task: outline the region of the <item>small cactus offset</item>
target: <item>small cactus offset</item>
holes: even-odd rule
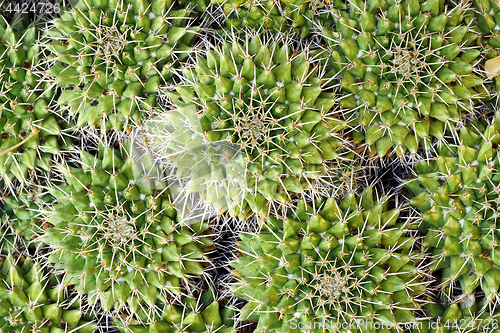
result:
[[[0,0],[0,333],[426,333],[499,333],[500,309],[500,198],[500,0],[6,0]]]

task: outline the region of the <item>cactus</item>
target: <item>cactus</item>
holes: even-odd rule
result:
[[[42,81],[43,73],[37,68],[43,60],[43,56],[40,52],[40,46],[37,42],[37,28],[32,24],[27,27],[23,25],[24,21],[17,15],[13,20],[15,25],[11,26],[0,16],[0,85],[0,125],[1,129],[0,150],[0,173],[6,185],[13,189],[16,180],[24,185],[40,178],[41,173],[47,174],[51,168],[53,157],[70,144],[64,130],[68,125],[50,113],[50,106],[54,93],[50,86]]]
[[[301,38],[309,37],[315,29],[314,28],[316,24],[329,25],[333,24],[332,18],[329,14],[329,6],[328,2],[317,0],[287,0],[282,2],[259,0],[215,0],[214,3],[220,7],[216,7],[221,13],[218,19],[224,23],[226,31],[241,31],[244,33],[245,29],[265,30],[273,33],[279,31],[283,32],[291,30],[299,34]],[[345,4],[340,1],[334,1],[334,5],[338,8],[344,8]]]
[[[97,324],[85,316],[80,309],[78,299],[71,298],[67,287],[59,276],[46,273],[46,269],[38,262],[32,258],[20,256],[16,258],[11,253],[7,257],[0,258],[0,331],[8,333],[48,332],[55,333],[73,332],[78,333],[92,333],[97,331]]]
[[[442,270],[442,285],[447,286],[458,281],[464,293],[471,294],[480,286],[489,301],[494,299],[500,286],[500,271],[496,263],[500,258],[497,226],[499,187],[499,170],[500,156],[496,147],[499,141],[499,117],[492,125],[482,124],[461,128],[458,145],[442,150],[439,157],[430,161],[425,161],[416,166],[417,176],[406,180],[406,185],[412,195],[411,204],[423,213],[421,229],[425,236],[423,245],[431,250],[433,255],[431,270]]]
[[[129,131],[136,125],[141,123],[145,111],[155,107],[158,87],[166,83],[170,78],[178,60],[187,58],[190,52],[190,47],[199,28],[190,27],[192,12],[189,8],[173,10],[172,6],[165,7],[172,2],[164,0],[155,0],[151,4],[144,0],[140,1],[121,0],[117,1],[98,1],[80,0],[73,8],[54,21],[53,26],[45,35],[53,41],[45,45],[51,54],[49,60],[51,65],[48,72],[63,90],[57,101],[63,112],[68,109],[70,116],[77,117],[77,125]]]
[[[398,325],[415,321],[414,311],[420,308],[418,295],[426,290],[426,283],[421,280],[424,272],[418,267],[423,256],[413,247],[416,241],[411,220],[400,216],[404,208],[398,205],[393,209],[388,209],[389,201],[388,197],[374,198],[372,187],[367,187],[360,196],[350,193],[340,202],[333,198],[310,205],[302,201],[283,219],[272,218],[258,234],[242,234],[238,244],[241,255],[230,264],[235,268],[233,275],[241,281],[231,287],[236,295],[249,301],[242,309],[241,320],[258,320],[257,332],[301,332],[297,327],[318,327],[321,323],[330,325],[334,322],[350,323],[350,328],[365,331],[370,323],[379,322],[389,327],[391,332],[396,332]]]
[[[2,186],[2,190],[0,190],[0,211],[2,216],[0,218],[0,240],[4,235],[7,240],[1,240],[0,252],[5,254],[4,250],[9,249],[13,249],[13,246],[18,246],[27,244],[31,246],[40,245],[36,240],[42,229],[48,226],[41,218],[37,208],[43,203],[51,201],[52,197],[44,192],[41,185],[37,183],[37,186],[32,186],[18,194],[14,195],[8,187]]]
[[[75,286],[76,291],[82,295],[88,294],[88,303],[93,306],[99,300],[104,311],[121,308],[128,305],[132,314],[144,307],[153,307],[157,299],[165,301],[171,295],[177,295],[184,291],[196,288],[194,278],[204,275],[208,260],[206,250],[213,244],[206,223],[192,220],[190,225],[183,225],[177,222],[175,208],[169,197],[168,191],[155,172],[156,168],[149,155],[138,162],[131,152],[119,151],[101,143],[96,156],[81,150],[81,167],[77,168],[64,164],[58,166],[65,182],[53,182],[49,192],[56,200],[42,209],[46,221],[52,225],[44,230],[40,240],[52,247],[49,259],[59,269],[67,273],[64,281]]]
[[[311,188],[311,183],[328,170],[328,162],[344,159],[350,161],[349,151],[342,152],[343,140],[339,133],[345,124],[339,119],[335,103],[335,94],[328,91],[330,81],[323,76],[320,60],[321,54],[312,50],[292,55],[286,40],[270,41],[261,41],[260,37],[247,35],[246,42],[239,43],[234,36],[230,44],[226,42],[198,56],[194,65],[183,69],[182,83],[166,91],[166,97],[174,106],[154,114],[154,118],[146,124],[146,136],[152,148],[171,161],[178,170],[178,177],[192,177],[188,192],[204,192],[207,201],[219,211],[226,211],[243,219],[252,212],[265,216],[273,209],[289,202],[292,196]]]
[[[189,295],[180,301],[176,300],[158,305],[161,309],[160,313],[161,315],[155,318],[151,318],[150,314],[144,313],[142,320],[148,324],[142,325],[132,324],[124,320],[120,317],[116,317],[115,324],[120,332],[125,333],[133,333],[144,332],[145,327],[147,332],[157,332],[172,333],[176,332],[217,333],[236,333],[234,326],[234,321],[235,311],[234,307],[228,304],[224,305],[225,300],[220,301],[214,298],[215,294],[214,289],[210,289],[197,295]]]
[[[331,55],[331,69],[341,81],[343,107],[352,111],[347,114],[350,125],[358,129],[354,134],[355,142],[364,142],[372,155],[383,156],[394,153],[401,158],[408,152],[414,156],[420,147],[431,152],[434,139],[442,142],[447,131],[453,134],[465,121],[465,117],[473,113],[474,104],[482,95],[475,89],[484,83],[479,74],[480,70],[477,61],[481,51],[473,44],[478,35],[472,29],[472,13],[467,2],[449,2],[445,4],[440,0],[374,1],[348,0],[348,10],[332,9],[335,23],[333,27],[318,27],[327,41]]]
[[[489,81],[487,85],[490,93],[498,105],[500,93],[500,38],[500,5],[497,1],[491,0],[476,0],[474,9],[477,28],[481,33],[481,37],[478,40],[478,46],[482,48],[482,50],[486,57],[485,68],[486,76]]]

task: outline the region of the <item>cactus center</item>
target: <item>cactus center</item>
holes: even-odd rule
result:
[[[112,56],[118,57],[122,56],[120,54],[128,42],[126,38],[126,32],[122,35],[115,25],[109,26],[102,25],[96,28],[96,32],[99,37],[96,42],[95,41],[97,50],[96,54],[103,56],[106,62],[109,62]]]
[[[246,147],[250,149],[260,149],[271,137],[271,132],[275,125],[275,120],[261,105],[260,107],[250,107],[246,110],[242,110],[234,117],[232,117],[234,125],[234,131],[237,136],[242,147]],[[265,150],[267,153],[274,148],[267,146]]]
[[[428,55],[429,48],[423,45],[430,43],[430,38],[426,38],[425,34],[418,38],[409,32],[408,32],[398,37],[402,39],[399,45],[394,45],[387,51],[392,58],[389,63],[389,73],[394,74],[399,85],[414,81],[418,81],[422,73],[430,73],[431,71],[430,65],[425,59],[430,55],[434,55],[434,52],[430,51],[432,53]]]
[[[117,214],[111,214],[109,217],[108,224],[105,233],[105,238],[113,244],[122,244],[128,241],[135,232],[135,228],[133,223],[126,216]]]
[[[334,266],[331,270],[326,272],[321,275],[316,286],[320,296],[324,300],[326,304],[338,304],[339,300],[345,297],[349,294],[350,286],[350,278],[348,273],[344,273],[337,269]]]
[[[417,52],[397,48],[393,53],[393,71],[400,75],[402,79],[407,80],[412,76],[420,72],[425,65]]]

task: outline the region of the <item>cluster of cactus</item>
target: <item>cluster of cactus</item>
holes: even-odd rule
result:
[[[368,186],[361,195],[349,194],[340,202],[333,198],[310,206],[303,200],[283,219],[273,218],[258,234],[242,235],[238,244],[241,254],[231,265],[235,268],[234,274],[240,281],[233,286],[235,293],[248,301],[241,313],[243,320],[258,319],[257,332],[299,332],[298,325],[318,327],[320,324],[342,320],[351,323],[352,327],[364,331],[375,322],[380,322],[391,328],[415,320],[414,312],[420,308],[418,297],[426,288],[422,281],[423,271],[418,267],[424,255],[414,248],[416,239],[412,231],[415,227],[409,219],[400,218],[402,207],[388,209],[389,201],[388,197],[374,198],[372,188]]]
[[[32,0],[0,1],[0,332],[82,333],[105,332],[140,333],[339,332],[498,333],[500,286],[500,198],[500,0],[281,0],[44,0],[61,11],[43,14],[24,7]]]
[[[166,188],[155,176],[155,166],[151,156],[144,156],[139,166],[132,156],[101,144],[96,157],[85,151],[80,151],[81,167],[76,168],[63,163],[58,167],[64,178],[62,182],[54,182],[48,191],[56,199],[44,208],[45,221],[49,224],[41,238],[42,242],[49,245],[53,250],[48,259],[56,268],[66,272],[65,282],[75,286],[76,291],[83,295],[87,294],[90,306],[99,301],[104,310],[109,311],[114,307],[119,309],[127,305],[130,312],[137,313],[145,303],[153,307],[157,299],[167,300],[170,295],[181,294],[181,287],[189,289],[191,277],[203,275],[208,259],[205,249],[212,245],[207,224],[201,221],[184,225],[176,219],[177,213]]]

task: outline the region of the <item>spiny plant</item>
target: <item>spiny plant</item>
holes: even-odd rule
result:
[[[27,25],[22,14],[16,14],[12,20],[13,26],[7,22],[4,17],[0,16],[0,126],[1,130],[0,141],[0,173],[6,185],[13,189],[16,180],[23,186],[28,183],[38,179],[41,173],[49,173],[54,155],[67,148],[70,142],[65,136],[64,128],[69,126],[50,113],[50,106],[55,91],[41,81],[43,74],[36,67],[43,59],[37,39],[39,34],[37,28],[34,24]]]
[[[68,332],[83,333],[92,333],[97,331],[97,324],[85,316],[80,309],[79,298],[71,296],[67,286],[62,282],[62,278],[47,272],[48,270],[34,258],[13,254],[0,258],[0,331],[7,333],[18,333],[39,332],[62,333]]]
[[[66,272],[64,282],[73,285],[79,294],[88,296],[88,302],[91,306],[99,302],[105,312],[127,306],[132,315],[144,307],[151,307],[151,312],[157,300],[166,301],[169,296],[197,288],[197,280],[205,275],[205,268],[208,264],[207,252],[212,244],[211,235],[205,222],[191,220],[189,225],[178,223],[176,209],[165,186],[162,181],[151,156],[136,157],[127,147],[127,143],[122,143],[121,151],[101,143],[96,156],[82,150],[78,168],[62,163],[57,167],[63,176],[62,182],[53,181],[49,191],[56,201],[41,208],[48,226],[39,240],[51,246],[50,260],[57,269]]]
[[[169,80],[179,59],[185,59],[188,55],[199,28],[190,26],[192,11],[189,7],[177,9],[174,2],[163,0],[155,0],[150,3],[146,0],[134,1],[127,0],[109,1],[80,0],[74,7],[65,11],[45,33],[50,40],[45,46],[51,54],[48,61],[50,66],[48,71],[62,91],[57,101],[61,108],[60,112],[68,111],[70,117],[76,117],[78,126],[100,127],[104,129],[127,130],[140,123],[144,115],[144,110],[149,110],[156,106],[157,91],[159,86]]]
[[[321,330],[321,324],[332,326],[336,323],[349,323],[351,329],[363,332],[372,332],[369,327],[374,323],[383,324],[387,329],[378,332],[398,332],[401,324],[415,321],[414,311],[420,309],[419,295],[426,290],[426,283],[422,279],[426,273],[418,267],[423,257],[416,245],[415,226],[411,218],[405,216],[405,208],[398,202],[391,210],[388,197],[374,197],[372,187],[367,187],[360,196],[351,192],[340,202],[333,198],[308,204],[301,200],[282,220],[271,216],[259,233],[242,233],[239,244],[240,256],[230,264],[235,268],[233,275],[240,281],[232,286],[235,295],[248,301],[241,311],[241,320],[254,320],[259,322],[255,332],[301,332],[300,328]]]
[[[258,30],[262,29],[273,33],[279,31],[283,32],[291,30],[298,33],[301,38],[305,38],[310,36],[315,24],[329,25],[333,24],[331,16],[328,13],[328,1],[314,0],[288,0],[280,2],[261,0],[214,0],[213,3],[218,5],[214,14],[216,21],[224,23],[224,30],[220,33],[231,30],[242,31],[249,28]],[[335,0],[333,5],[339,8],[344,8],[345,4],[341,1]]]
[[[125,333],[153,332],[172,333],[176,332],[217,333],[236,333],[234,326],[235,308],[224,299],[217,299],[214,289],[210,288],[209,290],[185,297],[181,300],[177,299],[173,299],[167,303],[163,303],[158,304],[161,310],[158,316],[151,318],[150,314],[142,313],[144,324],[126,322],[121,316],[116,317],[115,324],[120,332]]]
[[[406,185],[412,196],[410,203],[422,213],[421,231],[425,236],[422,244],[432,252],[433,258],[430,268],[434,271],[438,270],[442,272],[442,287],[458,282],[463,292],[471,295],[477,288],[481,287],[489,301],[497,298],[500,285],[500,271],[498,267],[500,258],[498,223],[499,212],[500,174],[500,157],[497,146],[500,141],[499,130],[500,119],[497,117],[493,125],[477,123],[461,129],[459,135],[459,143],[442,150],[437,158],[429,161],[424,161],[415,166],[416,176],[406,180]]]
[[[352,112],[346,112],[350,126],[357,127],[354,136],[356,143],[364,142],[372,155],[383,156],[394,153],[401,158],[408,152],[413,155],[417,154],[419,147],[423,147],[428,153],[433,150],[434,138],[443,142],[447,130],[453,134],[464,122],[465,117],[473,113],[474,106],[481,95],[476,89],[483,84],[478,63],[480,51],[474,44],[477,34],[472,28],[472,15],[469,2],[442,1],[438,0],[375,1],[349,0],[346,11],[332,7],[331,13],[334,17],[334,27],[318,26],[327,42],[331,58],[330,63],[340,82],[342,89],[341,105]]]
[[[32,184],[27,188],[23,189],[20,193],[13,193],[8,187],[0,186],[0,210],[1,214],[0,219],[0,237],[5,236],[9,241],[3,240],[0,249],[0,254],[4,248],[12,248],[13,244],[28,244],[33,247],[38,244],[36,239],[43,229],[47,227],[40,215],[37,211],[40,204],[44,202],[49,202],[53,198],[48,194],[44,193],[42,186],[35,186]]]
[[[477,28],[481,33],[480,38],[478,38],[478,45],[483,48],[483,51],[487,60],[485,64],[486,78],[493,81],[488,84],[490,92],[496,101],[497,105],[500,100],[500,71],[499,66],[500,62],[500,4],[497,0],[476,0],[474,8]],[[492,62],[495,68],[492,70],[487,66],[488,62]]]
[[[165,97],[172,106],[155,113],[145,127],[146,138],[153,149],[176,167],[178,177],[191,177],[187,192],[203,192],[206,200],[218,210],[244,219],[253,212],[266,216],[273,209],[290,201],[292,196],[312,187],[311,183],[328,170],[327,161],[348,160],[353,153],[342,149],[347,140],[339,134],[346,124],[339,117],[335,103],[335,93],[329,90],[329,80],[325,77],[320,64],[321,53],[306,49],[298,53],[290,53],[289,41],[283,36],[276,40],[249,34],[241,43],[234,35],[230,41],[213,46],[203,54],[199,51],[193,64],[183,68],[182,83],[166,89]]]

